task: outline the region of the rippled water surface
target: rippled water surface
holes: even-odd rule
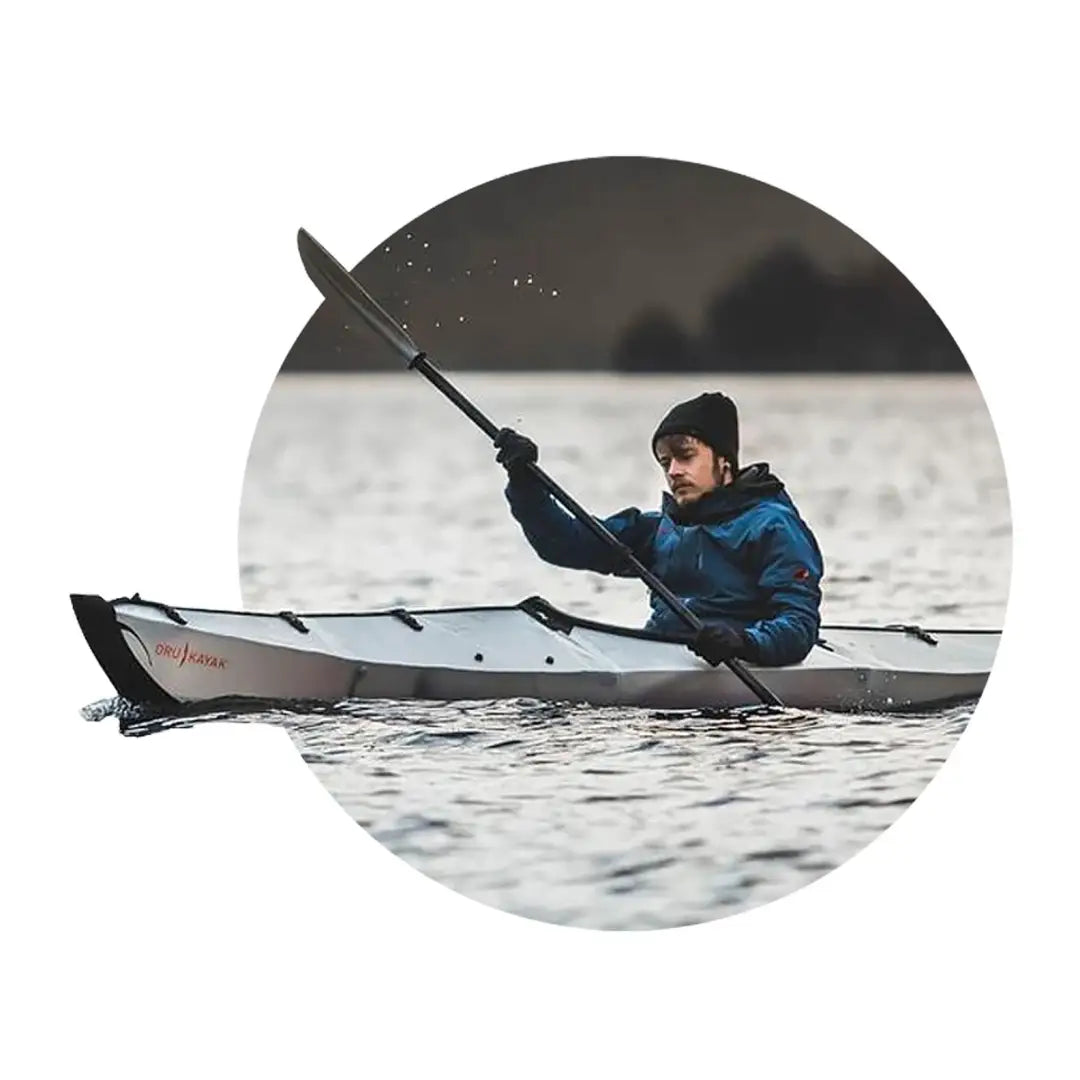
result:
[[[972,706],[903,717],[745,713],[716,716],[517,702],[352,702],[314,713],[267,710],[253,718],[286,725],[305,759],[353,819],[418,869],[469,896],[515,913],[598,929],[664,927],[715,918],[778,897],[834,868],[880,833],[918,796],[964,730]],[[540,564],[509,516],[502,493],[503,475],[484,436],[416,374],[284,377],[275,384],[255,438],[244,489],[240,535],[241,578],[248,608],[342,610],[513,603],[534,592],[581,615],[639,626],[647,616],[643,585]],[[939,377],[731,377],[722,383],[742,410],[744,461],[769,460],[817,534],[826,558],[824,621],[981,627],[1002,625],[1008,583],[1010,530],[1004,475],[989,417],[972,379]],[[648,450],[648,436],[670,404],[706,389],[698,378],[463,374],[454,380],[496,423],[520,427],[541,445],[541,463],[582,503],[602,515],[629,505],[656,506],[662,484]]]

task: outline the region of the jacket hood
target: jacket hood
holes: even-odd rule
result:
[[[664,492],[662,499],[662,511],[679,525],[716,523],[736,516],[757,503],[780,495],[785,491],[782,481],[771,472],[767,463],[761,462],[741,468],[732,484],[717,488],[685,508],[679,506],[670,492]]]

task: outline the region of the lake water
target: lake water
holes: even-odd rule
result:
[[[719,717],[519,702],[352,702],[316,712],[269,711],[244,719],[285,724],[304,758],[351,817],[416,868],[469,897],[521,915],[584,927],[619,929],[671,927],[730,914],[784,895],[845,861],[891,824],[920,793],[963,732],[973,706],[903,717],[748,713]],[[768,460],[815,531],[826,558],[824,622],[881,624],[901,621],[941,627],[999,627],[1003,622],[1010,571],[1010,520],[1004,473],[991,423],[974,380],[961,377],[728,377],[706,386],[700,378],[465,373],[453,381],[498,424],[517,427],[540,443],[542,464],[578,501],[602,516],[629,505],[656,506],[662,486],[647,437],[671,403],[720,387],[740,404],[744,461]],[[245,605],[254,609],[347,610],[512,603],[537,592],[566,610],[612,622],[642,625],[648,612],[640,583],[546,566],[532,553],[510,516],[502,492],[504,476],[485,437],[417,374],[281,377],[273,386],[253,444],[240,511],[240,572]]]

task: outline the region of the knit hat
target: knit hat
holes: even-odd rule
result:
[[[667,413],[653,435],[651,444],[655,455],[656,441],[662,437],[678,434],[695,436],[709,446],[720,456],[726,458],[736,469],[739,452],[739,433],[737,409],[734,401],[721,392],[702,394],[691,400],[677,404]]]

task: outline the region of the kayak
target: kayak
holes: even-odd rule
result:
[[[349,699],[478,700],[516,698],[667,709],[731,708],[757,704],[754,693],[726,667],[713,668],[674,637],[589,620],[562,611],[537,596],[512,606],[322,614],[258,613],[175,607],[135,596],[110,601],[96,595],[71,595],[74,612],[90,649],[120,696],[135,703],[160,706],[242,700],[333,703]],[[1000,631],[833,625],[822,627],[818,643],[801,663],[782,667],[748,666],[788,707],[837,711],[891,711],[933,707],[981,695],[1000,641]]]

